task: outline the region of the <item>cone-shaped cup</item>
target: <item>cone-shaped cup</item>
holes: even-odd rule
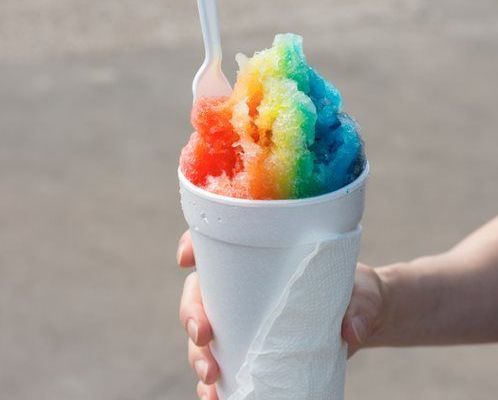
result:
[[[226,400],[237,390],[236,376],[245,360],[250,346],[267,315],[275,305],[300,262],[312,252],[317,243],[324,242],[338,236],[357,230],[364,210],[365,188],[369,167],[367,162],[364,171],[354,182],[334,192],[312,198],[289,200],[252,200],[231,198],[210,193],[194,185],[179,171],[180,189],[182,208],[191,233],[204,306],[213,329],[214,337],[211,347],[213,353],[220,366],[222,377],[217,387],[220,400]],[[354,268],[358,249],[352,249],[348,268]]]

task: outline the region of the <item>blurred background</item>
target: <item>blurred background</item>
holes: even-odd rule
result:
[[[195,398],[195,379],[186,362],[186,337],[176,317],[184,273],[175,266],[176,242],[185,227],[179,204],[176,174],[178,153],[190,133],[191,80],[203,57],[195,0],[1,0],[0,5],[0,398],[12,400],[186,400]],[[248,53],[270,46],[274,33],[292,31],[303,35],[309,62],[341,88],[347,108],[361,123],[372,168],[364,226],[362,262],[379,265],[444,250],[498,212],[498,2],[494,0],[305,0],[219,0],[226,71],[233,81],[236,51]],[[352,359],[347,376],[347,399],[495,400],[498,389],[498,345],[471,347],[366,350]]]

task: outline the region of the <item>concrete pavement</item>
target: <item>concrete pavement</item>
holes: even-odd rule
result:
[[[195,399],[195,380],[186,363],[186,338],[177,321],[177,309],[184,273],[176,269],[174,258],[177,238],[185,227],[179,206],[175,172],[178,154],[191,129],[188,122],[191,79],[202,58],[194,2],[89,0],[3,0],[0,9],[0,396],[10,400],[118,400]],[[342,90],[347,108],[361,122],[372,169],[365,220],[362,261],[377,265],[442,250],[497,213],[498,193],[497,85],[498,51],[498,2],[490,0],[462,1],[389,0],[344,2],[319,0],[263,2],[221,0],[226,71],[234,70],[233,54],[269,46],[274,32],[293,31],[303,34],[309,61]],[[348,372],[347,399],[490,400],[498,393],[498,346],[369,350],[354,356]]]

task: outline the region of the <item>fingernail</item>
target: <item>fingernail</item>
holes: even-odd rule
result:
[[[366,340],[367,330],[366,324],[364,318],[361,316],[354,316],[352,319],[352,327],[357,340],[360,343],[362,343]]]
[[[177,263],[180,265],[183,257],[184,248],[183,238],[179,241],[176,257]]]
[[[208,368],[207,362],[204,360],[200,359],[200,360],[195,361],[194,366],[196,372],[198,376],[198,378],[205,382],[206,378],[207,378]]]
[[[192,319],[189,319],[187,323],[187,331],[188,335],[192,340],[195,343],[197,343],[198,339],[198,326],[196,322]]]

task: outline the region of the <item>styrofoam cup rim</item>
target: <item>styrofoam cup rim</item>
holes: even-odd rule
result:
[[[321,195],[307,198],[297,199],[273,200],[259,200],[235,198],[221,195],[210,192],[195,185],[185,177],[180,168],[178,168],[178,174],[180,185],[184,187],[197,196],[201,198],[209,201],[231,206],[262,207],[290,207],[310,205],[336,200],[349,195],[363,186],[369,174],[369,163],[367,161],[361,174],[351,183],[335,191]]]

